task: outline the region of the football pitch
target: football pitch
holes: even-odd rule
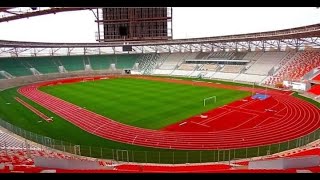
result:
[[[177,122],[182,121],[189,117],[198,115],[209,110],[248,96],[250,93],[241,91],[213,88],[162,82],[140,79],[117,78],[111,79],[58,85],[41,87],[40,90],[67,101],[122,123],[134,126],[151,129],[160,129]],[[213,99],[207,101],[205,107],[203,103],[204,99],[213,96],[217,97],[215,102]]]

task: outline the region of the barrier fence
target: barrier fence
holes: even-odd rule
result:
[[[44,145],[39,148],[43,149],[50,148],[73,154],[78,155],[117,161],[148,163],[164,163],[168,164],[191,163],[199,163],[223,161],[230,161],[238,159],[269,155],[295,148],[304,146],[305,145],[316,140],[320,139],[320,129],[299,138],[279,143],[254,147],[235,149],[211,150],[201,150],[196,151],[194,150],[190,151],[184,150],[167,150],[149,151],[133,150],[113,149],[101,147],[97,147],[75,144],[72,143],[54,139],[27,131],[0,119],[0,125],[6,129],[24,138],[42,145]],[[0,148],[7,150],[6,142],[0,140]],[[25,141],[26,144],[21,144],[21,149],[26,149],[30,147]]]

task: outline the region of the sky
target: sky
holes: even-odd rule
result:
[[[204,37],[238,34],[277,30],[302,26],[320,23],[320,9],[313,7],[291,7],[287,8],[261,7],[250,7],[246,8],[242,7],[227,8],[203,7],[173,7],[173,39]],[[0,40],[26,41],[43,42],[96,42],[95,35],[97,31],[97,24],[94,22],[95,18],[91,11],[77,11],[73,12],[65,12],[54,14],[40,16],[31,18],[0,23]]]

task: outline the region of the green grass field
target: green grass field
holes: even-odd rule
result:
[[[118,78],[114,79],[75,83],[52,86],[41,87],[40,90],[87,109],[125,124],[140,127],[152,129],[160,129],[169,125],[209,110],[248,96],[251,93],[240,91],[186,85],[154,81],[149,80],[137,79]],[[214,101],[208,102],[206,106],[203,106],[203,99],[212,96],[216,96],[218,100],[215,104]]]
[[[23,133],[19,135],[40,143],[39,135],[50,137],[55,140],[53,144],[54,148],[69,152],[73,152],[73,145],[81,145],[81,154],[83,155],[101,158],[109,158],[116,159],[117,153],[121,153],[116,149],[128,150],[129,161],[162,163],[208,162],[222,160],[241,158],[257,156],[257,148],[250,148],[247,150],[222,150],[218,151],[214,150],[200,151],[166,150],[164,149],[150,148],[115,142],[98,137],[84,131],[35,103],[17,93],[17,88],[12,88],[0,92],[0,118],[12,124],[30,132],[39,134],[36,136]],[[140,108],[148,108],[148,104],[154,104],[155,99],[151,100],[147,100],[142,98],[145,93],[149,94],[149,98],[152,97],[158,98],[162,106],[169,106],[177,108],[177,101],[181,101],[186,106],[194,106],[198,110],[187,112],[191,114],[201,112],[206,110],[202,105],[202,97],[212,96],[212,93],[222,93],[217,97],[218,102],[207,107],[210,109],[220,104],[219,99],[227,95],[225,92],[229,92],[229,96],[240,92],[237,91],[230,91],[219,89],[200,87],[195,87],[187,85],[181,85],[142,80],[122,79],[115,79],[113,80],[104,80],[93,82],[71,84],[58,86],[45,87],[41,90],[54,94],[54,91],[64,91],[58,96],[69,101],[79,105],[84,106],[88,109],[93,108],[97,108],[94,112],[113,118],[106,109],[112,107],[107,103],[107,99],[122,106],[121,110],[125,112],[127,106],[132,113],[124,115],[122,119],[117,112],[114,114],[115,119],[124,123],[140,125],[139,117],[144,117],[139,111],[137,116],[135,111],[130,104],[128,99],[118,98],[125,91],[136,97],[130,101],[139,101]],[[54,117],[54,122],[50,123],[40,122],[42,119],[13,99],[16,95],[50,117]],[[272,153],[285,150],[288,148],[287,142],[273,145],[260,147],[258,152],[262,155],[266,154],[268,149]],[[179,93],[185,94],[176,101],[170,100],[173,104],[166,103],[172,98],[176,98],[171,94],[175,95]],[[174,118],[169,118],[170,124],[177,121],[184,120],[177,118],[183,115],[179,115]],[[289,142],[289,148],[293,148],[298,143],[294,140]],[[159,114],[155,108],[149,108],[150,114]],[[152,122],[159,128],[167,125],[159,123],[157,123]],[[132,83],[139,87],[128,89],[129,84]],[[111,88],[117,91],[112,93],[106,91]],[[13,131],[19,134],[21,132],[14,127]],[[120,84],[122,88],[116,88],[116,84]],[[180,109],[187,110],[186,107],[181,106]],[[123,85],[124,81],[132,81]],[[165,94],[166,100],[161,99]],[[144,127],[149,128],[147,123]],[[201,99],[194,98],[195,95]],[[136,118],[129,119],[128,116]],[[226,102],[234,100],[228,99]],[[99,87],[100,91],[95,89]],[[90,99],[91,103],[86,100]],[[65,94],[67,90],[69,94]],[[96,102],[91,101],[95,99]],[[171,113],[178,113],[174,111]],[[97,102],[100,102],[99,106]],[[184,92],[189,91],[189,93]]]

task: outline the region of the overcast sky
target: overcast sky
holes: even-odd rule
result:
[[[275,30],[296,27],[313,24],[320,23],[320,10],[314,7],[288,8],[245,8],[233,7],[235,8],[193,7],[173,7],[173,39],[215,36],[256,32]],[[95,18],[91,11],[78,11],[76,12],[66,12],[49,15],[40,16],[32,18],[0,23],[0,40],[7,40],[30,41],[41,42],[95,42],[95,32],[97,32],[97,24],[94,22]]]

